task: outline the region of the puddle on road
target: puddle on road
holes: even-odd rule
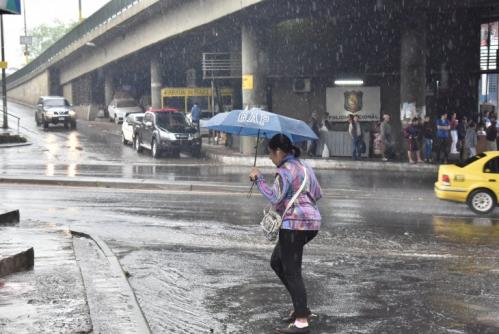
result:
[[[469,244],[489,245],[499,245],[499,219],[495,218],[475,217],[448,217],[434,216],[432,222],[433,230],[437,238],[445,239],[450,241]]]

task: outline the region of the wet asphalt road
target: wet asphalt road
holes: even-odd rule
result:
[[[326,196],[319,203],[324,220],[322,232],[305,250],[304,270],[311,308],[320,316],[313,324],[315,333],[498,333],[499,283],[499,218],[477,218],[464,205],[437,201],[432,192],[433,177],[374,172],[318,171]],[[14,185],[0,185],[1,209],[20,209],[24,220],[54,223],[57,227],[78,229],[99,235],[111,246],[125,269],[131,274],[130,281],[153,331],[157,333],[271,333],[279,324],[278,317],[290,308],[289,298],[268,265],[272,245],[264,241],[258,229],[259,212],[265,204],[259,195],[248,199],[242,194],[175,192],[104,189]],[[36,126],[26,126],[35,145],[0,151],[0,172],[7,175],[94,176],[203,181],[247,184],[246,168],[229,167],[188,158],[155,160],[121,145],[116,126],[103,122],[79,123],[77,132],[53,128],[45,132]],[[23,107],[16,107],[19,114],[32,112]]]

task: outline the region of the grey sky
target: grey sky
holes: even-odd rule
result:
[[[28,30],[38,25],[45,23],[52,23],[55,19],[65,22],[77,21],[79,16],[78,7],[78,0],[24,0],[26,7],[26,18]],[[23,15],[4,15],[4,30],[6,59],[9,67],[21,67],[25,65],[25,58],[23,54],[23,46],[21,46],[19,40],[21,35],[24,35],[24,20]],[[89,16],[110,0],[82,0],[82,10],[84,18]]]

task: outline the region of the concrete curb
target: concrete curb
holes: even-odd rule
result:
[[[0,214],[0,226],[3,225],[9,225],[19,223],[20,219],[20,215],[19,210],[13,210],[15,211],[5,212],[7,213]]]
[[[412,172],[435,174],[438,172],[438,165],[414,164],[395,162],[356,161],[325,159],[302,159],[312,167],[316,169],[347,170],[365,170],[372,171],[376,170],[381,171]],[[254,161],[254,157],[244,156],[233,156],[220,154],[206,151],[206,155],[211,159],[228,165],[245,166],[252,166]],[[260,167],[274,167],[273,163],[267,157],[257,157],[256,165]]]
[[[19,147],[32,145],[32,142],[28,142],[30,141],[23,143],[18,143],[4,144],[0,144],[0,149],[2,148],[6,148]]]
[[[35,178],[25,177],[0,177],[0,183],[28,184],[62,186],[85,187],[110,188],[126,189],[149,190],[178,191],[220,192],[232,192],[243,193],[248,191],[248,186],[219,184],[213,183],[194,183],[172,182],[165,182],[154,180],[148,180],[138,179],[133,181],[127,180],[127,181],[108,179],[90,178],[86,179],[80,178],[55,178],[39,177]]]
[[[128,301],[134,305],[134,310],[138,310],[141,312],[134,312],[135,316],[136,324],[140,331],[139,333],[151,334],[151,330],[148,323],[146,318],[139,304],[136,296],[126,276],[125,272],[122,267],[115,255],[103,240],[96,236],[93,236],[86,233],[80,231],[70,230],[70,233],[74,236],[86,238],[94,241],[101,250],[109,262],[112,270],[123,282],[122,286],[127,287],[131,296],[134,298]]]
[[[0,277],[6,276],[14,273],[30,269],[34,266],[34,251],[33,246],[25,251],[12,255],[0,258]]]

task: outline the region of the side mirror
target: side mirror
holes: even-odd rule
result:
[[[152,127],[152,122],[151,121],[147,121],[144,123],[146,127]]]
[[[37,107],[41,108],[42,106],[42,104],[37,104]]]

